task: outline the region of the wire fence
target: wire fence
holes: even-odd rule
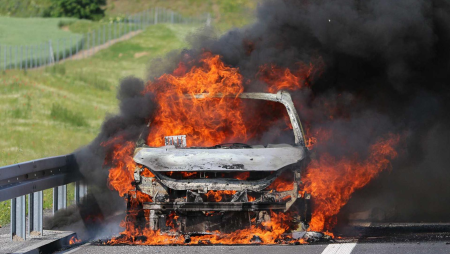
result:
[[[94,30],[84,34],[75,34],[64,38],[53,40],[43,43],[27,45],[0,45],[0,70],[15,69],[29,69],[54,64],[63,60],[75,57],[82,58],[93,55],[99,48],[99,46],[106,46],[119,39],[124,39],[131,38],[131,36],[151,25],[162,23],[183,24],[190,24],[195,23],[209,26],[211,22],[211,18],[209,14],[201,15],[197,17],[185,17],[171,10],[163,8],[153,8],[148,10],[121,18],[105,24]]]

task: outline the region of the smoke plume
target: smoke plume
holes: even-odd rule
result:
[[[390,133],[400,134],[402,141],[399,147],[399,156],[392,164],[392,169],[383,173],[377,180],[356,194],[343,211],[349,214],[363,208],[380,207],[387,210],[395,208],[398,220],[441,220],[449,210],[450,190],[447,185],[450,179],[450,171],[447,166],[450,116],[446,113],[449,108],[450,32],[450,4],[443,0],[315,0],[262,1],[256,10],[257,19],[255,23],[240,29],[234,29],[219,37],[207,28],[191,38],[191,48],[180,53],[173,53],[150,64],[147,81],[153,81],[164,73],[171,73],[181,62],[189,67],[206,51],[219,55],[226,65],[239,68],[240,73],[249,80],[260,74],[261,66],[274,65],[288,68],[294,71],[299,68],[299,63],[311,63],[321,69],[309,82],[311,87],[293,93],[293,98],[302,121],[311,135],[326,130],[332,130],[332,136],[325,142],[318,142],[314,148],[312,156],[326,152],[338,158],[353,156],[356,152],[362,159],[367,156],[369,147],[378,139]],[[136,140],[147,133],[146,125],[157,107],[152,94],[144,91],[146,82],[135,78],[125,78],[120,84],[117,97],[120,102],[120,114],[107,117],[98,136],[91,144],[77,152],[77,159],[83,173],[91,184],[102,186],[104,191],[108,191],[107,184],[108,167],[104,165],[105,158],[115,144]],[[245,91],[265,91],[268,85],[258,79],[244,84]]]

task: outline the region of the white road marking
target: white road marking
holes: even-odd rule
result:
[[[323,254],[350,254],[356,245],[358,243],[344,243],[340,244],[330,244],[326,247],[322,253]]]

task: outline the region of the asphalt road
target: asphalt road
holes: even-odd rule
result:
[[[131,253],[135,254],[144,253],[181,254],[193,253],[200,254],[219,254],[223,253],[230,254],[244,254],[248,253],[263,254],[294,254],[358,254],[362,253],[371,254],[387,253],[392,254],[401,254],[405,253],[412,254],[432,253],[439,254],[450,254],[450,245],[445,242],[393,243],[341,243],[310,245],[284,246],[98,246],[90,244],[79,246],[73,249],[57,253],[74,254],[110,254],[121,253],[126,254]]]

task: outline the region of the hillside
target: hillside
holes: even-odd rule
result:
[[[193,16],[206,13],[210,13],[217,24],[232,26],[240,26],[252,19],[252,12],[256,6],[258,0],[107,0],[106,12],[107,18],[122,15],[136,13],[156,6],[168,8],[187,16]],[[29,17],[37,17],[42,16],[44,10],[51,4],[51,0],[2,0],[0,3],[0,16]]]

